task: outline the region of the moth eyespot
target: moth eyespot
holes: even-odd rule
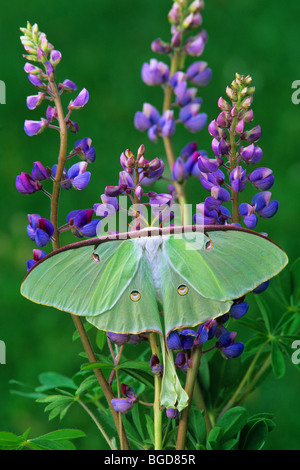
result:
[[[93,252],[91,256],[92,261],[96,263],[100,262],[101,261],[99,256],[98,254]]]
[[[186,285],[180,285],[177,290],[178,294],[182,296],[186,295],[187,294],[189,289],[188,288]]]
[[[136,302],[140,300],[141,296],[141,294],[137,291],[132,291],[130,294],[130,299],[134,302]]]
[[[205,248],[205,250],[211,250],[213,247],[214,246],[212,240],[210,240],[206,243]]]

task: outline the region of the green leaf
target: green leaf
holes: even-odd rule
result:
[[[74,394],[78,396],[86,392],[91,388],[95,386],[99,385],[97,378],[93,375],[92,376],[88,376],[80,385]]]
[[[198,444],[202,444],[204,445],[206,441],[206,426],[204,418],[204,412],[199,412],[194,409],[190,411],[190,421],[192,426],[191,429],[193,432],[196,438]]]
[[[220,447],[220,442],[223,436],[224,430],[219,426],[214,426],[216,427],[212,428],[208,436],[207,441],[207,449],[210,450],[218,450]]]
[[[107,337],[106,332],[102,330],[98,330],[96,336],[96,341],[97,347],[98,347],[100,351],[102,351],[106,343]]]
[[[254,422],[254,423],[247,431],[246,435],[243,439],[242,446],[241,448],[244,450],[261,450],[265,443],[268,433],[268,426],[264,420],[261,420]]]
[[[73,389],[74,391],[77,388],[72,379],[58,373],[52,372],[44,372],[39,375],[39,380],[42,385],[41,386],[34,389],[38,392],[47,391],[45,390],[54,389],[60,387],[64,387]]]
[[[65,450],[63,445],[60,443],[53,440],[48,439],[39,437],[39,438],[32,439],[29,441],[29,445],[32,446],[32,443],[35,447],[36,446],[42,450]]]
[[[141,407],[140,406],[137,402],[134,407],[132,409],[131,415],[135,426],[139,434],[142,441],[145,440],[145,437],[140,416]]]
[[[3,432],[5,431],[1,432],[0,433],[0,449],[4,449],[11,450],[16,448],[24,441],[24,437],[18,436],[13,433],[9,432]]]
[[[41,438],[45,438],[45,439],[57,441],[68,440],[85,437],[86,435],[83,431],[75,429],[60,429],[55,431],[54,431],[38,437]]]
[[[154,380],[153,375],[147,373],[143,371],[137,372],[136,370],[132,369],[124,369],[123,372],[125,372],[132,377],[143,384],[152,388],[154,388]]]
[[[152,418],[148,415],[146,415],[146,424],[149,436],[154,446],[154,423]]]
[[[217,422],[217,426],[218,426],[224,429],[224,433],[222,439],[223,442],[232,438],[236,436],[239,431],[243,428],[247,421],[248,417],[248,412],[244,407],[237,406],[226,411]]]
[[[284,376],[285,372],[285,362],[283,354],[276,340],[275,340],[273,341],[272,342],[272,350],[271,355],[272,367],[273,373],[276,378],[280,378]]]
[[[266,327],[267,332],[270,333],[271,331],[271,329],[269,317],[268,307],[264,300],[259,296],[255,296],[256,301],[260,311],[262,317]]]

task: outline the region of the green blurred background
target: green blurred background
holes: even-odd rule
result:
[[[30,426],[34,437],[57,427],[78,427],[86,430],[95,437],[78,443],[80,448],[98,448],[94,424],[90,424],[83,411],[75,409],[62,423],[48,421],[41,405],[11,394],[9,380],[14,379],[36,386],[38,373],[51,370],[68,375],[75,374],[83,360],[77,355],[81,350],[80,344],[71,340],[74,328],[72,320],[67,314],[33,304],[20,296],[19,287],[26,270],[25,263],[31,256],[33,245],[26,233],[27,213],[38,213],[47,218],[49,213],[48,200],[40,193],[24,197],[15,191],[15,176],[22,171],[31,172],[33,161],[39,160],[50,167],[56,162],[59,142],[55,131],[49,130],[37,137],[29,138],[23,130],[24,119],[38,119],[44,115],[45,105],[31,112],[26,107],[26,96],[36,92],[24,73],[19,27],[36,22],[54,46],[62,52],[63,59],[57,70],[58,80],[72,79],[81,90],[84,86],[90,91],[90,103],[71,117],[79,123],[79,135],[69,135],[69,150],[78,138],[91,136],[97,153],[90,184],[84,192],[63,192],[60,210],[61,223],[70,210],[89,207],[99,200],[106,184],[117,184],[120,153],[127,148],[135,152],[141,143],[145,144],[147,157],[164,157],[162,144],[149,143],[145,134],[140,134],[133,126],[134,113],[147,101],[161,108],[162,94],[161,89],[147,87],[140,79],[141,64],[155,56],[150,49],[151,41],[158,37],[169,41],[168,13],[172,0],[102,0],[37,2],[17,0],[2,6],[0,22],[1,66],[0,79],[6,83],[6,105],[0,105],[1,173],[2,183],[0,245],[1,268],[0,279],[0,339],[5,341],[7,349],[7,365],[0,365],[0,429],[20,433]],[[208,62],[213,71],[212,83],[199,91],[204,100],[202,109],[211,121],[218,114],[217,101],[237,72],[251,75],[256,89],[254,102],[255,124],[262,125],[263,135],[260,144],[264,152],[263,165],[272,168],[276,178],[272,194],[280,203],[280,210],[273,219],[259,222],[258,230],[265,231],[286,250],[291,260],[297,256],[299,235],[299,159],[300,107],[291,103],[292,82],[300,78],[300,34],[299,30],[300,4],[298,0],[265,2],[257,0],[212,0],[206,2],[203,25],[209,34],[209,40],[202,59]],[[275,413],[278,426],[270,435],[266,449],[300,449],[299,373],[288,363],[288,373],[280,382],[271,376],[246,402],[251,413],[263,411]],[[198,140],[200,148],[211,151],[209,134],[205,130],[196,136],[179,129],[174,140],[177,153],[191,140]],[[206,195],[196,180],[188,185],[189,202],[200,202]],[[163,185],[159,184],[156,189],[163,191]],[[63,103],[68,104],[69,95]]]

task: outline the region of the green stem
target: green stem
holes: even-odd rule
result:
[[[176,190],[178,196],[178,200],[181,207],[182,219],[182,225],[189,223],[188,218],[186,207],[186,200],[184,186],[175,181],[174,182],[174,186]],[[172,168],[174,163],[176,159],[176,156],[173,144],[172,138],[163,136],[163,141],[167,159],[171,174],[172,172]],[[181,48],[177,48],[174,54],[171,59],[170,76],[172,76],[180,67],[182,60]],[[163,108],[163,112],[168,111],[171,107],[173,95],[173,88],[167,85],[165,89],[164,98]]]
[[[109,438],[95,416],[92,412],[81,400],[77,400],[78,402],[86,412],[87,412],[94,422],[107,442],[112,451],[114,449],[111,442]]]
[[[219,415],[217,420],[230,408],[235,404],[237,400],[241,401],[241,399],[239,399],[239,396],[246,383],[249,379],[256,363],[261,354],[265,347],[268,343],[268,340],[267,342],[263,344],[257,352],[252,361],[249,367],[240,383],[232,397],[230,399],[224,407]]]
[[[201,348],[194,346],[192,352],[190,363],[190,367],[188,367],[187,375],[186,379],[185,390],[189,398],[188,402],[188,406],[182,411],[179,423],[176,450],[185,450],[186,437],[187,433],[189,418],[189,413],[194,391],[195,384],[200,363],[202,352]]]
[[[49,82],[50,89],[56,106],[60,130],[60,145],[58,163],[56,175],[53,185],[53,190],[51,200],[51,220],[54,230],[53,250],[59,249],[60,245],[58,226],[58,211],[60,191],[60,183],[62,179],[66,160],[67,150],[67,129],[64,117],[60,96],[56,86],[53,82]],[[98,380],[100,386],[106,398],[119,434],[120,441],[123,440],[125,448],[130,449],[124,428],[119,432],[118,414],[111,405],[111,401],[114,397],[112,391],[100,369],[95,369],[94,372]],[[90,362],[97,362],[97,360],[80,317],[76,315],[72,315],[73,320],[82,342],[84,348]]]
[[[154,424],[155,446],[155,450],[162,450],[162,412],[160,407],[160,403],[161,387],[162,380],[160,376],[154,376],[155,386],[154,409]],[[159,358],[159,351],[157,333],[150,333],[149,338],[153,356],[155,353]]]
[[[204,418],[206,426],[206,431],[207,435],[208,435],[213,426],[213,425],[210,418],[209,413],[206,406],[201,388],[198,380],[196,377],[194,391],[193,395],[193,399],[197,409],[200,411],[204,410]]]
[[[237,123],[237,117],[235,117],[232,122],[232,124],[229,132],[230,134],[230,172],[231,172],[235,169],[236,165],[236,149],[235,134],[235,130]],[[240,214],[239,213],[239,194],[235,192],[233,188],[231,189],[232,201],[232,212],[233,222],[235,223],[239,223],[241,218]]]
[[[241,403],[252,390],[256,384],[259,379],[262,375],[271,365],[271,353],[267,358],[266,360],[257,373],[253,378],[244,392],[237,402],[236,404],[237,404]]]

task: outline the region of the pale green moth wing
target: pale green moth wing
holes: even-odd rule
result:
[[[167,247],[167,242],[163,245],[162,268],[161,280],[162,282],[162,292],[164,312],[164,323],[166,334],[167,335],[174,329],[185,326],[194,326],[226,313],[231,308],[232,301],[220,301],[205,297],[196,290],[191,283],[186,280],[174,267],[170,262],[166,253]],[[203,276],[200,269],[197,275],[198,278]],[[179,240],[176,240],[176,247]]]
[[[155,290],[149,265],[146,258],[142,257],[139,262],[138,268],[128,284],[112,308],[98,315],[86,316],[87,321],[91,323],[99,329],[119,333],[137,333],[145,331],[155,331],[162,334],[163,329],[157,303]]]
[[[185,239],[172,236],[165,238],[164,249],[169,263],[185,282],[189,284],[204,297],[221,301],[226,301],[236,299],[253,290],[256,286],[278,274],[288,262],[286,254],[274,243],[265,237],[240,230],[209,231],[205,237],[202,248],[193,249],[193,244]]]

